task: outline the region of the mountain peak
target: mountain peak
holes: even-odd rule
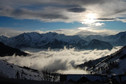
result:
[[[49,35],[53,36],[60,35],[58,33],[54,32],[48,32],[43,35]]]
[[[40,33],[36,32],[26,32],[28,33],[25,32],[17,36],[26,35],[40,35]]]
[[[94,39],[92,40],[91,40],[87,46],[87,49],[103,49],[101,50],[106,49],[112,49],[113,46],[109,43],[104,41],[96,40],[98,39]]]
[[[119,33],[115,35],[119,36],[126,35],[126,31],[122,32]]]

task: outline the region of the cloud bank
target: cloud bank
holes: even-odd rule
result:
[[[106,50],[85,50],[77,51],[73,49],[75,48],[69,49],[67,49],[65,48],[58,51],[54,50],[42,51],[36,52],[34,48],[33,50],[28,49],[31,54],[33,55],[25,57],[15,56],[12,57],[8,56],[4,57],[0,57],[1,60],[5,60],[16,65],[29,67],[32,68],[39,70],[47,70],[47,71],[60,73],[67,74],[87,74],[88,72],[84,70],[76,69],[75,70],[76,65],[81,64],[87,61],[96,59],[110,54],[120,49],[120,47],[116,47],[111,50],[112,51]]]
[[[0,36],[4,35],[2,36],[12,37],[20,34],[24,32],[23,31],[13,30],[15,29],[4,28],[0,28]]]

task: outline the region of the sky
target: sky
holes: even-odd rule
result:
[[[45,31],[62,30],[62,31],[67,29],[68,30],[82,30],[80,31],[89,30],[95,30],[99,31],[100,30],[125,31],[126,29],[126,0],[0,0],[0,31],[12,30],[19,31]]]

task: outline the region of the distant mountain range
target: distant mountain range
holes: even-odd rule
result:
[[[18,49],[10,47],[6,45],[1,42],[0,43],[0,57],[7,56],[11,56],[15,54],[15,55],[22,56],[20,55],[24,56],[28,55],[28,54]]]
[[[87,67],[87,70],[94,74],[106,74],[110,75],[111,74],[115,74],[119,75],[122,74],[126,74],[126,46],[123,47],[123,48],[116,52],[108,56],[103,57],[98,59],[89,61],[84,63],[85,64],[78,65],[79,68],[83,68]]]
[[[91,41],[91,40],[95,39],[108,42],[112,45],[115,46],[125,46],[126,44],[126,32],[121,32],[115,35],[104,36],[98,35],[90,35],[84,38],[83,39],[87,41]]]
[[[73,47],[77,49],[112,49],[113,46],[108,42],[98,40],[98,39],[93,40],[95,39],[90,40],[92,41],[87,41],[83,39],[76,35],[72,36],[67,36],[63,34],[59,34],[54,32],[50,32],[43,34],[41,34],[36,32],[33,32],[29,33],[23,33],[17,36],[9,38],[5,36],[0,36],[0,42],[6,43],[5,44],[15,48],[28,48],[26,47],[34,48],[49,49],[47,48],[57,49],[55,48],[59,49],[64,48],[65,45],[68,48],[73,48]]]
[[[91,40],[88,44],[87,46],[86,44],[86,49],[96,49],[96,48],[101,50],[104,49],[112,49],[113,46],[109,43],[104,41],[96,40],[98,39],[95,39]]]

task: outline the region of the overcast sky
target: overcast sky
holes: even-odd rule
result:
[[[81,26],[81,30],[87,28],[87,30],[92,29],[101,29],[116,30],[123,31],[121,30],[126,30],[126,0],[0,0],[0,28],[4,29],[7,28],[15,30],[28,31],[32,31],[36,30],[45,31],[53,30],[66,29],[79,29]]]

